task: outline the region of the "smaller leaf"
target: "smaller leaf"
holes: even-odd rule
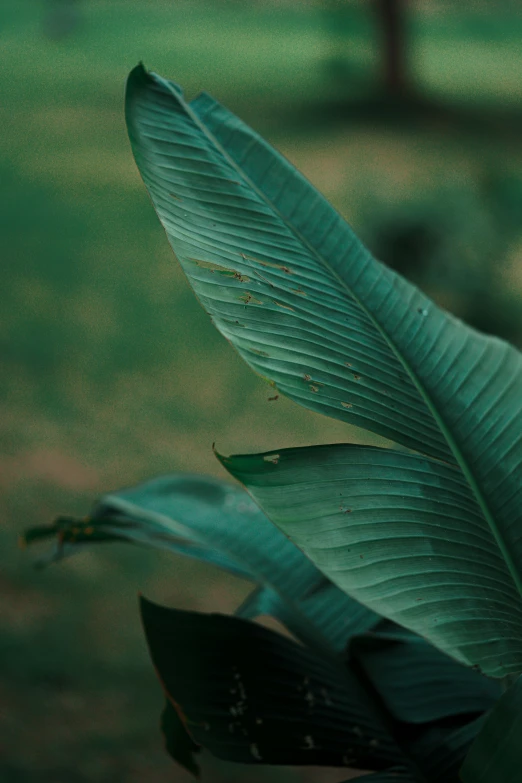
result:
[[[504,693],[486,720],[466,758],[461,771],[462,783],[520,783],[522,776],[522,676]]]

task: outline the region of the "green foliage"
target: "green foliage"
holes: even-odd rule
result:
[[[171,756],[197,774],[194,751],[199,745],[228,760],[253,763],[346,765],[377,772],[368,779],[447,783],[456,780],[471,743],[478,737],[463,769],[469,783],[487,768],[497,738],[507,736],[501,750],[507,777],[521,763],[519,749],[509,740],[520,713],[517,683],[500,698],[500,677],[507,685],[522,669],[522,565],[519,467],[522,461],[521,404],[518,386],[522,378],[521,355],[504,342],[476,332],[443,311],[407,281],[375,260],[334,210],[292,166],[244,124],[206,94],[187,104],[177,86],[138,67],[129,76],[126,105],[128,129],[137,164],[174,250],[196,294],[216,326],[255,371],[269,379],[279,392],[307,407],[394,440],[396,449],[339,444],[219,458],[227,470],[245,485],[255,503],[240,488],[212,479],[190,476],[167,477],[105,497],[83,522],[61,518],[51,529],[28,531],[27,540],[58,535],[55,559],[95,543],[119,540],[169,549],[222,567],[255,583],[254,591],[233,617],[168,610],[142,600],[142,618],[152,658],[168,700],[162,724]],[[249,621],[261,614],[273,614],[302,644]]]

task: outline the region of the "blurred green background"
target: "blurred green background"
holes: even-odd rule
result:
[[[134,165],[125,131],[122,104],[125,75],[139,61],[182,84],[189,98],[204,88],[239,114],[285,153],[350,221],[375,253],[419,283],[444,305],[483,329],[522,342],[522,13],[516,2],[402,2],[402,84],[386,79],[384,3],[274,0],[2,0],[0,7],[0,256],[2,264],[0,470],[1,599],[0,606],[0,780],[10,783],[158,783],[190,780],[164,755],[158,724],[162,698],[146,653],[137,614],[137,592],[178,607],[232,612],[249,585],[183,559],[120,547],[94,551],[43,572],[32,569],[32,555],[16,548],[17,535],[27,526],[45,523],[61,512],[84,514],[98,494],[162,473],[181,470],[221,473],[210,447],[215,440],[223,453],[363,438],[355,429],[301,410],[283,399],[268,401],[273,391],[247,368],[214,329],[192,295],[170,251]],[[345,779],[347,772],[238,768],[203,758],[205,779],[213,783],[244,780],[329,781]]]

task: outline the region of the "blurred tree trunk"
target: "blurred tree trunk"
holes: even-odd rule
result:
[[[406,0],[374,0],[375,7],[381,34],[381,45],[384,86],[389,95],[395,97],[402,97],[410,90],[410,84],[408,76],[405,10]]]
[[[46,0],[46,5],[43,23],[43,30],[46,37],[57,40],[67,37],[76,31],[81,22],[81,15],[80,0]]]

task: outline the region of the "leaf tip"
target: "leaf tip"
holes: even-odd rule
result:
[[[129,87],[133,87],[138,85],[146,83],[149,79],[150,75],[145,66],[141,60],[130,72],[127,78],[127,92],[129,89]]]
[[[226,468],[228,463],[231,461],[232,457],[222,454],[217,450],[215,442],[212,444],[212,448],[214,455],[221,464]]]

